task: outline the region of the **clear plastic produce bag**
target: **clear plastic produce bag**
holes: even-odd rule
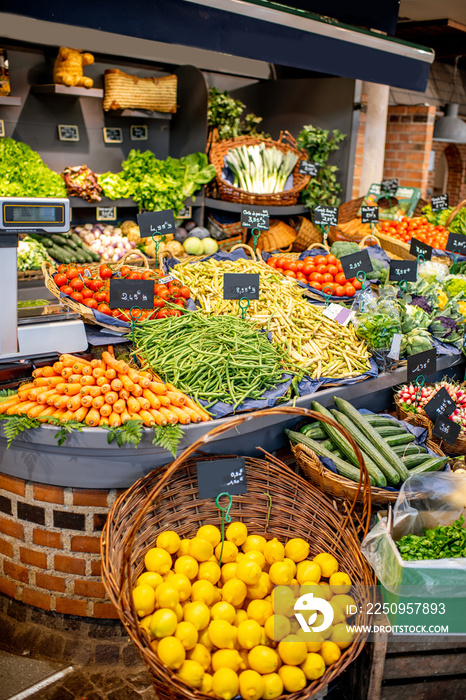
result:
[[[368,534],[361,545],[361,551],[372,567],[380,583],[390,592],[399,595],[407,595],[411,587],[420,587],[424,596],[464,597],[466,588],[466,558],[450,558],[407,561],[403,560],[395,544],[404,534],[424,535],[424,529],[440,526],[450,526],[463,515],[466,517],[466,474],[442,473],[426,473],[411,476],[402,486],[393,510],[391,531],[386,518],[380,520]]]
[[[358,336],[364,339],[370,348],[379,369],[385,372],[390,370],[392,366],[396,364],[398,358],[389,357],[394,333],[401,334],[401,321],[396,296],[396,288],[387,285],[380,288],[380,294],[378,298],[366,292],[352,307],[356,314],[353,322]]]

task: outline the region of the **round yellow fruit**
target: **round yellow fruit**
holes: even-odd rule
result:
[[[267,619],[273,614],[273,610],[272,605],[268,602],[264,600],[257,599],[250,602],[247,608],[247,612],[249,617],[259,623],[259,625],[264,626]]]
[[[348,574],[341,572],[336,572],[330,576],[329,580],[329,584],[332,591],[335,595],[343,595],[348,593],[351,589],[352,582]]]
[[[192,557],[198,562],[204,562],[208,560],[212,556],[214,549],[210,541],[203,539],[199,537],[196,537],[190,540],[188,550],[188,554]]]
[[[200,601],[206,603],[207,606],[212,606],[215,594],[215,590],[213,584],[206,580],[198,580],[193,582],[191,592],[191,601]]]
[[[235,608],[231,604],[224,601],[218,601],[211,609],[211,619],[214,620],[221,619],[225,620],[231,624],[233,624],[236,616],[236,612]]]
[[[201,562],[199,566],[198,575],[197,575],[199,580],[205,580],[209,582],[214,585],[219,581],[221,574],[221,570],[217,562],[209,561]]]
[[[176,629],[178,622],[175,612],[173,610],[166,608],[161,608],[154,613],[150,622],[150,630],[153,636],[157,639],[173,635]]]
[[[234,648],[237,636],[237,630],[235,627],[225,620],[214,620],[210,622],[208,629],[209,638],[213,645],[220,649],[232,649]]]
[[[212,686],[212,690],[215,696],[224,700],[231,700],[238,694],[239,686],[239,680],[237,675],[231,668],[225,668],[217,670],[213,675]]]
[[[309,553],[310,547],[308,542],[301,538],[294,538],[287,541],[285,548],[285,557],[288,558],[297,563],[303,561],[308,557]]]
[[[264,688],[262,696],[261,695],[262,700],[274,700],[280,696],[283,692],[283,683],[280,677],[277,673],[272,673],[261,676],[264,683]]]
[[[262,570],[266,564],[264,553],[258,550],[252,550],[242,554],[243,558],[249,561],[254,561]]]
[[[139,617],[143,617],[152,613],[155,608],[155,601],[156,601],[154,588],[148,585],[139,585],[134,588],[132,593],[134,605],[137,613]]]
[[[272,565],[273,563],[282,561],[285,557],[285,548],[281,542],[277,538],[273,538],[273,539],[267,542],[264,548],[264,557],[268,564]]]
[[[163,583],[155,589],[155,599],[159,608],[168,608],[175,609],[180,601],[178,592],[176,588],[169,583]]]
[[[245,541],[248,535],[248,531],[245,524],[237,521],[238,522],[232,522],[228,527],[225,534],[226,539],[234,544],[238,547],[242,545]]]
[[[186,601],[189,597],[191,593],[191,583],[188,577],[184,574],[177,573],[173,573],[169,580],[170,585],[176,589],[178,593],[180,602]]]
[[[341,651],[337,644],[331,641],[326,640],[323,643],[319,652],[324,661],[326,666],[329,666],[338,661],[341,656]]]
[[[244,621],[249,619],[246,610],[240,609],[236,611],[236,614],[234,619],[233,624],[237,627]]]
[[[185,604],[184,611],[184,621],[191,622],[198,631],[206,628],[210,621],[210,611],[206,604],[201,601],[196,601]]]
[[[266,543],[266,539],[259,535],[248,535],[244,542],[242,546],[243,552],[246,553],[253,550],[257,550],[263,553]]]
[[[247,597],[251,599],[264,599],[273,588],[273,583],[271,582],[269,574],[265,572],[262,572],[259,580],[256,584],[247,587]]]
[[[189,555],[182,555],[176,559],[174,566],[175,572],[177,574],[184,574],[188,579],[192,580],[196,578],[199,569],[199,565],[196,559]]]
[[[344,594],[342,595],[338,594],[333,596],[331,600],[341,608],[345,617],[351,617],[357,610],[357,606],[355,600],[350,596]]]
[[[157,548],[158,547],[149,549],[144,558],[145,567],[149,571],[158,573],[161,575],[168,573],[172,566],[172,559],[169,553],[165,549]]]
[[[180,538],[175,531],[166,531],[160,534],[159,534],[156,540],[156,547],[159,548],[165,549],[169,554],[173,554],[177,552],[180,546],[181,542]]]
[[[189,685],[195,688],[199,688],[203,681],[205,673],[204,669],[198,662],[190,660],[185,660],[185,661],[177,672],[179,678]]]
[[[352,643],[353,639],[353,633],[348,630],[346,624],[341,623],[333,626],[331,634],[330,639],[333,642],[341,649],[345,649]]]
[[[181,643],[185,650],[190,650],[197,644],[198,640],[198,632],[192,623],[185,621],[180,621],[177,626],[174,635]]]
[[[213,677],[210,673],[205,673],[204,676],[203,680],[200,687],[199,688],[200,691],[206,694],[211,694],[212,688]]]
[[[163,581],[162,576],[156,572],[152,572],[146,571],[137,578],[136,584],[137,586],[142,585],[146,585],[150,586],[154,589],[158,587]]]
[[[277,653],[275,650],[263,645],[258,645],[252,649],[248,654],[248,662],[251,669],[256,671],[261,674],[266,674],[275,672],[279,664],[279,658]]]
[[[182,621],[184,616],[184,612],[183,608],[181,604],[178,604],[174,609],[175,614],[177,618],[177,621],[180,622]]]
[[[296,634],[301,640],[305,642],[308,652],[312,652],[316,653],[320,651],[321,648],[324,641],[324,638],[320,632],[314,632],[311,630],[310,632],[306,632],[300,628]]]
[[[325,662],[320,654],[311,652],[307,654],[305,660],[301,663],[300,667],[304,674],[307,680],[315,680],[319,678],[324,674],[325,670]]]
[[[319,565],[312,561],[306,560],[298,563],[297,568],[296,578],[300,584],[311,583],[319,583],[322,573]]]
[[[264,682],[260,674],[255,671],[250,669],[242,672],[239,677],[239,690],[243,700],[260,700],[261,697],[264,690]]]
[[[238,549],[234,543],[227,540],[222,543],[218,544],[215,549],[215,555],[218,561],[221,559],[222,566],[228,563],[235,563],[238,552]]]
[[[305,675],[302,669],[296,666],[284,665],[279,668],[278,673],[283,683],[284,688],[287,692],[291,693],[300,691],[306,686],[307,682]]]
[[[221,540],[221,535],[220,531],[216,526],[210,525],[204,525],[199,528],[196,534],[196,537],[209,541],[212,545],[214,549]]]
[[[237,639],[240,646],[246,650],[250,650],[255,646],[259,645],[262,637],[263,629],[257,621],[252,619],[241,622],[237,629]]]
[[[305,642],[300,640],[300,638],[296,635],[287,635],[278,645],[278,653],[284,664],[297,666],[303,662],[307,654],[307,648]]]
[[[150,638],[151,638],[150,627],[150,623],[152,616],[153,615],[149,614],[145,616],[139,621],[140,626],[147,632]]]
[[[225,584],[229,580],[236,578],[236,574],[237,562],[229,562],[222,565],[221,570],[221,575],[222,583]]]
[[[272,604],[274,613],[283,615],[289,618],[294,616],[295,597],[292,590],[287,586],[282,585],[274,588],[271,594],[272,598]]]
[[[342,608],[338,603],[334,601],[333,597],[329,602],[334,612],[333,620],[331,625],[334,625],[345,622],[345,616]]]
[[[292,573],[293,579],[296,575],[297,571],[297,565],[292,559],[285,557],[283,561],[283,563],[287,565]]]
[[[322,572],[322,576],[326,578],[330,578],[333,574],[337,572],[339,567],[338,563],[336,559],[333,555],[326,553],[320,553],[312,560],[320,566]]]
[[[182,539],[177,553],[178,557],[184,556],[188,554],[188,551],[190,539]]]
[[[205,628],[205,629],[199,632],[199,634],[198,641],[206,647],[207,650],[211,652],[215,650],[215,648],[210,639],[208,632],[208,628]]]
[[[253,561],[246,559],[244,559],[238,563],[237,562],[236,577],[242,581],[248,586],[253,586],[259,582],[262,573],[261,569],[259,565]]]
[[[182,665],[186,657],[185,649],[180,641],[175,636],[169,636],[161,639],[157,647],[157,654],[164,665],[173,670],[178,670]]]
[[[203,645],[197,642],[194,647],[187,652],[187,658],[200,664],[205,671],[209,670],[211,663],[211,655],[208,649]]]
[[[284,562],[276,562],[270,566],[269,573],[270,579],[276,586],[282,585],[286,586],[290,585],[293,578],[293,574],[289,566]]]
[[[320,631],[320,633],[324,639],[328,639],[330,636],[332,632],[332,625],[331,623],[328,627]],[[319,613],[318,612],[316,619],[313,624],[313,627],[320,627],[323,623],[324,625],[324,618],[323,614]]]
[[[325,599],[326,600],[330,600],[332,597],[332,592],[328,583],[320,581],[319,585],[320,589],[319,593],[319,597],[321,597]]]
[[[279,642],[290,633],[290,620],[283,615],[274,614],[267,618],[264,627],[265,634],[272,641]]]
[[[222,594],[222,599],[235,607],[240,607],[245,599],[247,591],[247,588],[245,583],[237,578],[233,578],[226,582],[223,587],[221,592]]]
[[[231,668],[235,673],[239,671],[242,661],[240,654],[236,649],[221,649],[212,654],[212,670],[215,672],[221,668]]]

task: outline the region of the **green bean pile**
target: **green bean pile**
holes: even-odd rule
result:
[[[266,334],[255,330],[247,321],[228,316],[206,316],[199,312],[192,312],[182,316],[150,321],[137,325],[135,332],[135,343],[138,355],[144,362],[147,368],[195,399],[207,401],[209,407],[219,401],[238,407],[248,398],[259,399],[267,389],[274,387],[281,382],[284,372],[280,349],[268,341]]]

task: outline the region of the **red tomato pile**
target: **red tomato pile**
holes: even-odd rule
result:
[[[309,256],[302,260],[295,260],[285,257],[277,256],[268,258],[267,264],[283,273],[286,277],[290,277],[307,284],[317,290],[327,293],[331,290],[332,296],[342,297],[346,296],[351,297],[361,288],[361,284],[356,278],[346,279],[340,262],[334,255],[329,254],[325,256],[319,255],[313,257]]]
[[[70,296],[73,300],[102,313],[128,322],[132,319],[130,309],[111,309],[109,305],[110,297],[110,279],[114,274],[111,268],[106,264],[100,264],[99,275],[91,275],[89,270],[79,265],[70,265],[60,264],[53,278],[61,293]],[[175,279],[165,284],[159,283],[158,280],[164,277],[163,271],[159,269],[136,272],[127,266],[122,266],[118,278],[142,280],[154,279],[154,310],[144,309],[138,320],[165,318],[169,316],[180,316],[190,295],[190,289]],[[179,309],[174,308],[169,305],[174,303]],[[138,310],[133,312],[135,316],[140,314]]]
[[[448,237],[448,230],[440,225],[436,226],[428,221],[425,217],[419,217],[411,218],[405,217],[400,221],[383,221],[379,223],[379,228],[381,232],[405,243],[408,243],[413,238],[425,243],[434,248],[445,250]]]

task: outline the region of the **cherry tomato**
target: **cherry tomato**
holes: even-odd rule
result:
[[[279,257],[277,259],[276,257],[276,262],[275,267],[281,269],[284,267],[285,262],[287,262],[287,258]]]
[[[355,288],[351,283],[350,285],[349,283],[345,285],[344,290],[344,294],[349,297],[355,296],[354,295],[356,291]]]
[[[109,279],[111,278],[113,273],[110,267],[105,263],[104,263],[100,265],[99,270],[99,274],[102,279]]]
[[[284,260],[284,264],[283,262],[282,268],[285,270],[292,269],[291,267],[294,263],[295,262],[291,259],[287,258],[285,259]]]
[[[327,272],[323,274],[323,284],[330,283],[334,282],[333,281],[333,275]]]
[[[154,292],[155,294],[160,296],[160,292],[163,291],[168,291],[168,287],[166,285],[162,284],[155,284],[154,287]]]
[[[129,279],[133,279],[138,280],[142,279],[142,274],[144,273],[136,272],[131,272],[131,273],[128,278]]]
[[[167,318],[170,314],[170,310],[166,308],[164,308],[157,312],[157,318],[160,319]]]
[[[186,308],[186,300],[182,297],[178,297],[174,302],[175,304],[184,308],[185,306]]]
[[[168,300],[170,296],[170,293],[168,289],[163,290],[162,288],[158,293],[158,297],[162,299],[163,300]]]
[[[360,280],[354,279],[351,283],[355,290],[360,290],[362,287]]]
[[[121,277],[126,277],[130,275],[131,273],[131,269],[129,266],[125,266],[125,265],[121,267],[120,272]]]
[[[171,316],[178,317],[182,315],[182,312],[179,310],[172,309],[168,311],[168,315]]]
[[[303,266],[303,270],[302,270],[305,275],[308,275],[315,271],[315,266],[313,262],[312,263],[309,259],[306,259]]]
[[[326,261],[328,265],[335,265],[338,261],[338,259],[332,254],[328,254],[326,257]]]
[[[72,291],[74,292],[70,295],[71,297],[71,298],[80,303],[84,302],[84,298],[82,294],[78,291]]]
[[[66,274],[66,270],[67,268],[66,264],[59,264],[57,268],[57,272],[61,274]]]
[[[89,308],[93,309],[97,309],[98,305],[97,301],[95,299],[91,298],[86,298],[83,303]]]
[[[162,308],[166,305],[165,304],[164,300],[157,297],[155,297],[154,300],[154,308]]]
[[[175,288],[170,289],[171,296],[174,298],[176,298],[182,296],[181,293],[181,289],[177,287],[173,287]]]
[[[314,257],[314,262],[316,266],[323,264],[327,264],[325,263],[327,262],[325,256],[319,255],[318,255]]]
[[[266,264],[274,268],[276,268],[276,263],[277,259],[272,257],[269,257],[266,262]]]
[[[331,274],[334,278],[337,274],[338,276],[338,267],[335,265],[329,265],[327,270],[329,274]]]
[[[64,285],[59,288],[60,292],[69,296],[73,293],[73,289],[68,285]]]
[[[307,283],[307,277],[301,272],[297,272],[296,274],[296,278],[300,281],[306,283]]]
[[[316,267],[316,272],[320,274],[324,274],[327,273],[328,267],[327,269],[327,265],[323,264],[321,264]]]
[[[86,281],[86,286],[87,286],[94,292],[96,292],[100,290],[103,284],[102,280],[98,278],[94,278],[96,279],[91,279],[88,281]]]
[[[97,291],[99,292],[94,293],[94,298],[99,304],[106,301],[106,292],[102,291]]]
[[[77,277],[72,280],[70,284],[74,291],[78,291],[79,292],[83,289],[84,285],[83,280],[79,277]]]
[[[337,262],[337,267],[339,272],[343,272],[343,269],[340,261]]]
[[[150,278],[152,273],[150,272],[152,271],[148,270],[142,273],[141,279],[146,280]]]
[[[191,294],[189,288],[185,286],[182,286],[181,289],[181,295],[186,299],[190,298]]]
[[[79,276],[79,272],[77,268],[73,266],[69,266],[67,270],[67,276],[68,280],[71,280],[76,278]]]
[[[111,292],[108,291],[104,292],[104,301],[107,303],[109,303],[110,299],[110,293]]]
[[[84,299],[93,298],[94,293],[90,289],[86,288],[83,288],[81,292],[83,296]]]
[[[112,312],[112,317],[116,318],[120,318],[121,314],[121,311],[118,309],[113,309]]]
[[[297,262],[296,260],[297,270],[297,271],[302,272],[303,270],[304,265],[304,261],[300,260],[298,260]]]
[[[284,272],[285,276],[293,278],[296,278],[296,273],[293,271],[289,269]]]
[[[334,295],[340,297],[344,296],[345,294],[345,287],[340,285],[338,285],[334,290]]]
[[[108,305],[109,304],[104,303],[100,303],[97,308],[98,311],[104,314],[108,315],[112,315],[112,311]]]
[[[316,272],[314,272],[309,276],[311,280],[315,282],[322,283],[323,279],[323,276],[320,274]]]
[[[347,281],[344,273],[342,272],[341,272],[337,274],[334,279],[337,284],[340,285],[344,285],[346,282]]]
[[[64,274],[62,274],[56,273],[53,278],[56,285],[59,287],[66,285],[67,281],[67,276]]]
[[[308,284],[311,286],[311,287],[320,291],[322,290],[322,285],[319,283],[315,281],[313,281]]]

